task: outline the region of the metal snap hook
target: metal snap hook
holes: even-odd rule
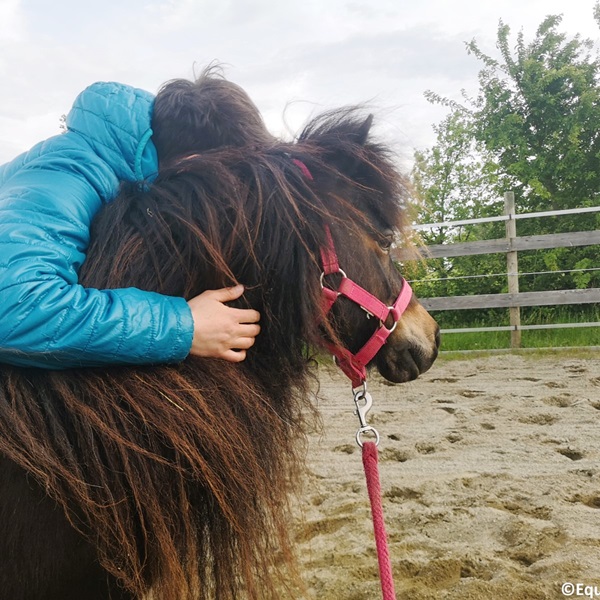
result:
[[[356,391],[354,396],[354,400],[356,407],[355,413],[358,417],[362,428],[367,427],[366,416],[372,406],[372,398],[370,394],[366,391],[366,388],[362,388],[364,389]],[[362,400],[365,404],[360,404]]]
[[[356,437],[357,444],[362,448],[363,446],[362,436],[368,433],[375,435],[375,443],[378,447],[380,440],[380,436],[377,430],[368,424],[366,420],[367,414],[371,408],[373,403],[371,395],[366,390],[366,381],[360,390],[360,387],[354,394],[354,400],[356,407],[355,414],[359,417],[360,427],[357,432]]]

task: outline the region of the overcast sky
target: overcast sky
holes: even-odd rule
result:
[[[79,0],[0,0],[0,165],[43,138],[59,133],[59,117],[68,111],[78,92],[96,80],[116,80],[155,92],[162,82],[177,77],[190,77],[215,59],[226,65],[226,76],[245,88],[261,110],[271,131],[284,136],[284,117],[290,131],[296,132],[309,115],[336,106],[370,101],[378,117],[380,130],[408,161],[415,150],[433,143],[432,125],[443,117],[445,110],[427,103],[422,94],[428,89],[458,99],[462,88],[475,94],[480,63],[466,52],[464,43],[475,38],[484,51],[494,53],[496,31],[500,19],[530,40],[547,14],[564,14],[562,29],[572,35],[579,33],[597,40],[600,36],[593,18],[594,0],[410,0],[302,0],[106,0],[92,3]]]

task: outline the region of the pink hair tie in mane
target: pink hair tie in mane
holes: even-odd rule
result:
[[[313,176],[308,168],[305,164],[305,163],[298,159],[294,158],[293,157],[292,162],[297,166],[298,166],[303,175],[308,179],[312,181],[314,180]]]

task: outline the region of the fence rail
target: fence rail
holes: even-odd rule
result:
[[[423,249],[423,258],[447,258],[497,253],[505,253],[507,258],[507,273],[509,293],[429,298],[419,298],[424,307],[430,311],[493,308],[507,308],[510,312],[510,326],[449,329],[441,330],[445,333],[511,331],[511,347],[521,347],[520,332],[525,330],[576,327],[598,327],[600,323],[551,324],[522,326],[520,322],[520,307],[600,303],[600,288],[565,290],[552,290],[536,292],[518,292],[518,251],[594,245],[600,245],[600,230],[586,231],[519,237],[516,232],[516,219],[551,217],[575,214],[600,212],[600,207],[591,207],[554,211],[516,214],[513,194],[509,192],[505,196],[505,214],[493,217],[417,225],[415,229],[431,229],[445,227],[458,227],[471,224],[504,221],[506,225],[506,238],[428,246]],[[396,249],[393,256],[400,261],[415,260],[414,250]]]
[[[447,227],[457,227],[472,224],[476,224],[490,222],[498,222],[507,221],[511,219],[522,219],[546,217],[561,216],[576,214],[591,213],[600,212],[600,207],[581,207],[583,208],[529,213],[512,213],[506,212],[505,214],[491,217],[487,217],[426,224],[416,224],[412,227],[416,230],[420,230]]]
[[[432,245],[424,248],[424,258],[435,258],[465,256],[507,252],[580,246],[595,245],[600,244],[600,230],[575,232],[506,238],[450,244]],[[397,249],[393,255],[399,261],[409,260],[415,256],[409,250]]]
[[[454,296],[420,299],[421,304],[428,310],[458,310],[492,308],[504,308],[579,304],[600,303],[600,288],[529,292],[497,294],[490,294],[463,296]]]

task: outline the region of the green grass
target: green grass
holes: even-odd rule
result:
[[[520,355],[529,360],[541,359],[550,357],[554,358],[564,355],[571,359],[596,360],[600,359],[600,347],[596,346],[584,347],[566,347],[540,348],[528,348],[517,350],[506,349],[490,350],[443,351],[439,356],[437,362],[448,362],[490,357],[502,353],[507,353]]]
[[[550,329],[521,331],[522,348],[539,348],[600,346],[600,326],[595,327]],[[591,304],[566,307],[530,307],[521,310],[521,321],[523,325],[566,323],[589,323],[600,322],[600,307]],[[469,350],[491,350],[511,348],[511,331],[494,331],[478,333],[450,333],[442,335],[442,350],[452,351]],[[438,321],[442,329],[478,327],[508,325],[508,311],[504,309],[495,309],[483,312],[465,311],[439,313]]]
[[[600,346],[600,327],[588,327],[584,328],[553,329],[522,331],[522,348],[573,347],[590,346]],[[500,332],[442,334],[442,350],[450,351],[463,350],[478,350],[511,348],[511,333],[507,331],[498,331]]]

